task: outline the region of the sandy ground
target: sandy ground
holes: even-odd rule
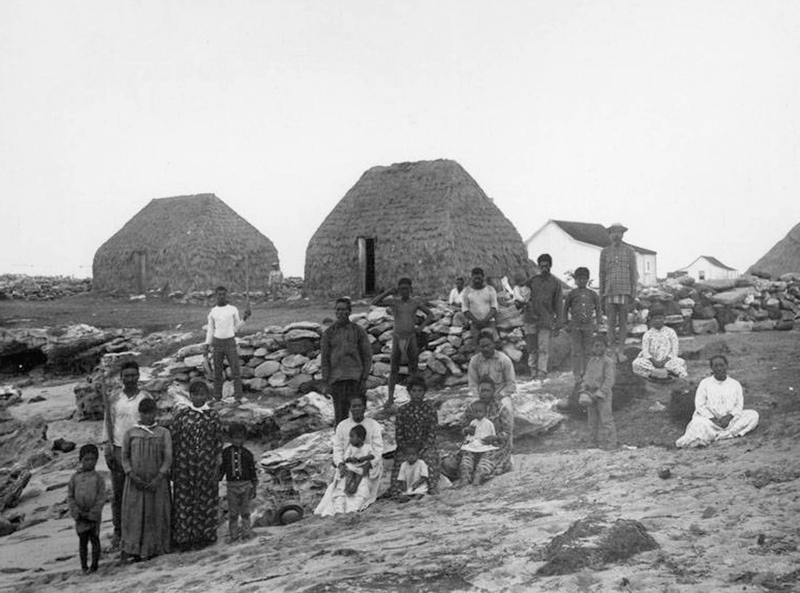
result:
[[[325,518],[311,517],[288,527],[259,528],[253,541],[231,545],[221,542],[201,552],[174,554],[122,567],[103,557],[100,572],[84,578],[78,570],[77,541],[71,520],[59,517],[66,495],[65,485],[78,460],[75,454],[60,455],[34,475],[17,510],[36,523],[0,540],[0,591],[107,591],[109,584],[122,591],[576,591],[708,592],[725,591],[800,591],[800,454],[800,410],[797,354],[800,332],[725,336],[731,350],[731,375],[746,383],[746,405],[762,412],[762,425],[750,436],[700,450],[684,451],[667,446],[682,431],[661,412],[647,411],[657,401],[667,404],[669,388],[651,387],[617,416],[623,448],[612,452],[580,448],[583,421],[572,418],[548,437],[519,442],[513,471],[477,488],[454,491],[407,504],[380,501],[362,514]],[[546,544],[578,519],[590,517],[640,520],[660,547],[607,567],[560,576],[537,576]],[[100,422],[75,423],[65,419],[72,410],[71,384],[26,388],[24,399],[41,392],[48,401],[14,406],[11,412],[21,417],[47,412],[50,440],[62,435],[78,442],[100,438]],[[690,362],[692,375],[704,376],[705,361]],[[554,390],[566,388],[571,380],[568,375],[551,382]],[[105,507],[104,542],[110,530],[110,508]],[[657,476],[663,466],[672,471],[669,480]]]

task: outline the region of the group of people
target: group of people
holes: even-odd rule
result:
[[[208,405],[210,391],[207,383],[199,378],[189,384],[189,399],[178,407],[168,428],[156,423],[157,403],[139,387],[139,365],[133,360],[122,364],[120,372],[122,387],[106,394],[104,427],[107,435],[105,458],[111,474],[113,534],[111,548],[119,551],[122,561],[150,558],[170,551],[202,548],[216,541],[219,516],[219,482],[226,479],[229,532],[229,541],[251,537],[250,502],[256,495],[257,479],[254,456],[244,445],[246,431],[243,425],[234,424],[229,427],[230,444],[224,448],[222,424],[216,411]],[[106,486],[95,470],[99,451],[93,444],[80,448],[80,468],[70,481],[68,492],[69,507],[76,524],[82,569],[86,572],[96,571],[100,555],[99,529]],[[87,564],[89,543],[92,548],[91,565]]]

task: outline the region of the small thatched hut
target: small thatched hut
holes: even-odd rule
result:
[[[800,224],[795,225],[786,236],[776,244],[748,270],[748,273],[757,273],[761,275],[766,275],[774,277],[778,277],[787,273],[800,273]]]
[[[401,276],[411,277],[416,293],[446,295],[457,276],[468,276],[471,268],[481,266],[490,276],[502,276],[529,269],[530,265],[524,244],[517,230],[467,172],[453,160],[436,160],[374,167],[365,172],[323,222],[309,242],[306,253],[304,287],[311,292],[338,295],[364,296],[394,285]]]
[[[214,194],[195,195],[153,199],[114,235],[97,250],[93,263],[93,289],[103,291],[144,292],[151,289],[187,291],[212,289],[221,283],[233,291],[244,291],[247,280],[252,290],[264,290],[272,263],[280,261],[274,244]]]

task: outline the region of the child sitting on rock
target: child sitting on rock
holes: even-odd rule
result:
[[[617,438],[615,425],[612,412],[612,390],[615,380],[615,364],[606,353],[607,346],[605,336],[599,333],[592,338],[591,353],[579,389],[579,403],[587,408],[588,424],[592,445],[596,447],[600,445],[600,431],[604,433],[604,448],[613,449],[617,447]]]
[[[397,481],[402,492],[399,498],[400,502],[405,502],[412,498],[420,498],[429,492],[429,470],[427,464],[423,460],[419,458],[419,449],[415,446],[408,446],[406,449],[406,459],[401,465],[397,477]]]
[[[348,495],[354,495],[357,491],[365,472],[368,472],[371,466],[371,461],[375,458],[370,445],[365,443],[366,437],[366,430],[364,426],[360,425],[356,425],[351,429],[349,437],[350,441],[345,453],[344,461],[345,467],[341,469],[341,475],[345,480],[344,492]]]
[[[79,452],[80,468],[71,478],[68,485],[68,494],[67,498],[70,514],[74,518],[79,539],[79,553],[82,571],[86,573],[97,571],[101,548],[99,537],[102,518],[102,509],[106,499],[105,492],[105,482],[95,469],[99,454],[97,447],[92,444],[82,446]],[[88,546],[89,542],[92,548],[92,557],[91,566],[88,565]]]

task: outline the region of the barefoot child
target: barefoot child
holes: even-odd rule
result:
[[[80,468],[71,478],[68,485],[68,504],[71,516],[75,519],[77,532],[79,537],[79,552],[82,571],[86,573],[97,571],[101,548],[99,539],[100,527],[102,516],[102,508],[105,503],[105,480],[94,470],[99,456],[97,447],[92,444],[82,446],[79,452]],[[92,559],[91,566],[88,565],[88,546],[89,542],[92,548]]]
[[[462,431],[466,439],[460,450],[459,479],[455,485],[457,489],[467,484],[480,485],[487,477],[485,471],[481,471],[480,465],[483,457],[499,450],[498,444],[502,444],[504,440],[496,435],[496,429],[493,422],[486,417],[488,408],[487,401],[494,397],[495,389],[495,384],[488,376],[479,380],[478,391],[480,399],[470,405],[469,410],[474,417]]]
[[[564,310],[564,323],[567,332],[571,334],[572,365],[575,384],[577,389],[579,385],[587,364],[590,353],[592,336],[595,332],[597,321],[602,319],[601,303],[598,294],[587,287],[591,275],[587,267],[577,267],[574,272],[574,277],[577,287],[571,291],[566,298]]]
[[[604,335],[597,335],[592,338],[591,355],[588,361],[581,386],[581,403],[587,406],[589,433],[594,446],[600,446],[600,431],[604,432],[604,448],[612,449],[617,447],[617,438],[615,425],[612,413],[612,390],[615,380],[615,364],[606,353],[606,341]]]
[[[240,538],[244,540],[249,539],[252,535],[250,519],[250,501],[255,498],[258,481],[253,454],[244,445],[246,430],[243,425],[235,423],[230,426],[229,432],[231,440],[231,444],[223,450],[222,457],[221,479],[227,478],[227,495],[229,519],[229,541],[233,542]],[[241,517],[241,530],[239,524],[239,517]]]
[[[407,363],[409,375],[415,375],[417,371],[419,355],[419,349],[417,343],[417,332],[433,320],[433,315],[429,308],[424,304],[411,297],[412,289],[412,281],[408,278],[400,278],[397,288],[390,288],[383,292],[372,300],[371,304],[377,306],[384,302],[390,295],[398,295],[390,300],[389,304],[392,308],[394,320],[390,375],[388,382],[388,395],[386,407],[391,407],[394,402],[394,393],[400,366]],[[416,314],[419,309],[427,316],[424,322],[418,327],[416,321]]]
[[[172,443],[170,431],[156,424],[156,405],[153,399],[143,399],[138,407],[140,422],[125,433],[122,450],[122,464],[126,474],[126,480],[122,503],[122,528],[121,559],[124,563],[130,556],[146,559],[169,552],[171,536],[171,499],[169,478],[172,460]]]
[[[344,492],[348,495],[354,495],[357,491],[365,472],[368,472],[371,466],[371,462],[375,457],[369,444],[365,444],[366,434],[366,429],[360,425],[356,425],[351,430],[349,436],[349,445],[346,450],[344,459],[345,467],[340,470],[340,474],[345,480]]]
[[[428,493],[429,489],[429,473],[427,464],[419,458],[419,451],[417,447],[413,446],[406,447],[406,460],[402,462],[397,477],[397,481],[401,490],[401,500],[409,498],[419,498]]]

